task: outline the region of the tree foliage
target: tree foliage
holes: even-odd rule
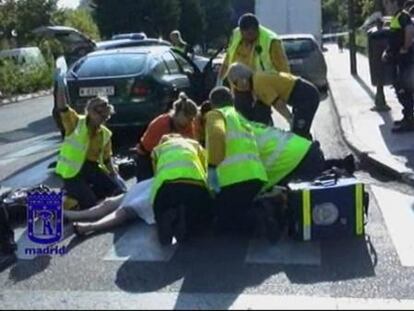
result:
[[[232,19],[231,0],[120,0],[116,1],[110,0],[95,0],[95,16],[102,35],[108,37],[116,33],[135,32],[143,31],[150,37],[156,37],[161,36],[165,39],[168,39],[168,33],[174,29],[180,29],[185,40],[192,44],[201,43],[213,44],[216,39],[223,35],[227,36],[232,28]],[[254,0],[243,0],[242,3],[249,3]]]
[[[200,34],[202,34],[206,27],[205,24],[205,17],[203,14],[202,8],[199,0],[180,0],[181,12],[179,26],[179,28],[183,36],[185,41],[192,45],[197,43],[201,43],[201,39]]]
[[[229,37],[232,29],[231,18],[231,13],[232,13],[230,0],[201,0],[201,3],[203,10],[206,22],[206,29],[204,33],[204,42],[208,45],[220,45],[224,37]]]
[[[95,2],[95,15],[101,32],[103,36],[108,37],[118,33],[137,32],[144,31],[148,36],[155,37],[163,36],[166,39],[170,30],[178,28],[181,11],[179,3],[179,0],[120,0],[116,1],[110,0],[100,0]]]
[[[322,9],[323,25],[327,28],[333,24],[337,24],[342,28],[346,28],[348,21],[348,1],[340,0],[322,0]],[[364,20],[376,10],[382,7],[382,1],[374,0],[354,0],[354,15],[356,20],[355,23],[357,27],[363,24]]]
[[[50,25],[54,13],[57,9],[57,0],[20,0],[16,2],[16,27],[18,42],[21,43],[30,41],[35,38],[32,32],[32,30],[40,26]]]
[[[54,18],[54,22],[59,25],[62,25],[72,27],[87,35],[89,37],[94,40],[100,40],[100,35],[98,27],[94,20],[92,16],[87,10],[83,9],[63,9],[65,10],[60,10],[55,14]]]

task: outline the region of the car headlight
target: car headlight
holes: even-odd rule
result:
[[[339,212],[337,207],[332,203],[330,202],[325,202],[327,203],[322,203],[314,206],[312,213],[313,218],[313,222],[317,225],[322,225],[326,226],[331,225],[336,222],[339,216]]]

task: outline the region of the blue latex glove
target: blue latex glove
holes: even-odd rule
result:
[[[215,193],[219,193],[220,192],[220,188],[218,180],[217,172],[215,168],[209,167],[208,170],[207,181],[209,188],[213,190]]]

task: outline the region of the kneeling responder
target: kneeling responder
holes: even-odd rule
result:
[[[306,138],[311,138],[310,129],[314,116],[319,105],[320,97],[317,88],[311,83],[301,78],[288,73],[279,72],[275,73],[259,72],[254,72],[246,66],[240,63],[236,63],[230,66],[228,73],[228,78],[231,84],[237,89],[252,92],[255,97],[266,105],[274,107],[289,123],[293,132]],[[292,114],[288,108],[287,105],[292,108]]]
[[[112,152],[111,137],[112,133],[104,124],[114,112],[113,106],[109,104],[106,97],[96,97],[89,100],[85,109],[86,115],[80,115],[74,110],[67,105],[67,99],[64,84],[60,83],[58,87],[57,107],[60,113],[65,132],[64,140],[60,150],[56,167],[56,173],[62,177],[67,195],[77,200],[80,208],[85,209],[93,206],[97,204],[98,200],[124,192],[122,188],[115,180],[117,173],[112,163]]]
[[[169,134],[163,136],[159,145],[154,148],[152,155],[154,166],[154,181],[151,194],[152,198],[155,218],[157,226],[159,240],[162,245],[170,245],[174,235],[179,242],[181,242],[207,224],[210,218],[211,204],[211,199],[209,191],[207,187],[207,177],[204,150],[198,142],[189,138],[185,138],[179,134]]]
[[[158,144],[163,135],[171,133],[177,133],[189,138],[198,139],[196,118],[197,118],[198,111],[196,103],[189,98],[184,92],[179,94],[179,98],[174,102],[171,110],[158,116],[152,120],[137,144],[136,149],[138,158],[137,161],[137,182],[153,177],[153,170],[151,160],[151,153]]]
[[[263,188],[264,191],[270,190],[274,185],[281,185],[286,186],[291,180],[303,180],[310,181],[320,176],[322,172],[333,167],[343,169],[349,174],[353,174],[355,167],[353,155],[348,156],[343,159],[334,159],[326,160],[318,142],[313,142],[293,133],[259,123],[246,120],[244,121],[254,134],[254,138],[256,142],[260,160],[264,167],[268,179]],[[233,104],[231,91],[226,87],[217,88],[212,91],[211,100],[212,105],[223,107],[231,107]],[[272,215],[259,214],[259,217],[266,217],[265,222],[266,230],[268,238],[272,241],[276,240],[280,233],[281,226],[273,219]],[[238,195],[244,200],[243,191],[238,194],[234,194],[236,201]]]
[[[253,200],[267,181],[265,169],[260,159],[254,134],[244,119],[233,107],[233,98],[231,93],[227,92],[225,87],[216,87],[211,92],[209,98],[212,110],[206,114],[206,145],[208,157],[209,175],[211,171],[210,168],[215,168],[220,189],[216,198],[216,231],[235,230],[251,234],[255,228],[255,217],[253,207]],[[229,105],[221,105],[225,102]]]

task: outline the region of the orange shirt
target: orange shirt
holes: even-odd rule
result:
[[[184,129],[174,129],[173,126],[172,119],[169,113],[165,113],[152,120],[145,132],[141,138],[139,143],[140,147],[150,154],[156,145],[157,146],[162,136],[166,134],[173,133],[178,133],[188,138],[196,139],[197,137],[196,131],[194,123],[190,124],[190,126]],[[139,147],[137,146],[137,147],[139,151]]]

